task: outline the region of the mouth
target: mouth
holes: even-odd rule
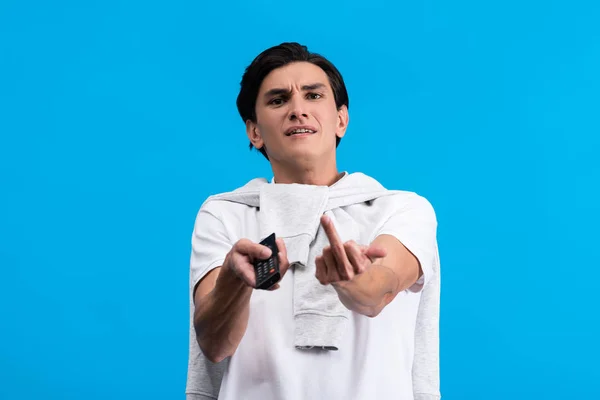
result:
[[[287,136],[308,136],[316,133],[317,131],[314,127],[308,126],[296,126],[298,127],[293,127],[287,130],[285,134]]]

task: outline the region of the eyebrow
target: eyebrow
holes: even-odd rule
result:
[[[268,98],[269,97],[279,95],[286,95],[290,93],[289,89],[278,88],[274,88],[272,89],[271,89],[265,93],[264,97]],[[322,83],[312,83],[314,84],[304,85],[301,88],[302,91],[309,91],[314,90],[321,89],[326,87],[326,85]]]

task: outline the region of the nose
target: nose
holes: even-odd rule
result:
[[[305,105],[301,97],[302,96],[294,96],[290,101],[290,106],[288,118],[292,121],[299,120],[303,118],[306,119],[309,117],[305,108]]]

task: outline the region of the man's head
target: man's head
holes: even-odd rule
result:
[[[321,156],[325,153],[335,153],[335,149],[344,135],[348,122],[348,95],[342,76],[333,64],[320,55],[309,52],[306,47],[296,43],[284,43],[266,50],[256,57],[246,70],[243,76],[237,102],[238,111],[246,124],[246,129],[250,142],[250,148],[255,147],[271,162],[289,160],[295,158],[312,158]],[[307,131],[290,131],[303,126]]]

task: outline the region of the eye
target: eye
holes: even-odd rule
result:
[[[284,103],[284,99],[282,98],[274,98],[268,102],[268,105],[282,105]]]
[[[316,100],[322,97],[322,95],[318,93],[308,93],[307,96],[307,98],[312,100]]]

